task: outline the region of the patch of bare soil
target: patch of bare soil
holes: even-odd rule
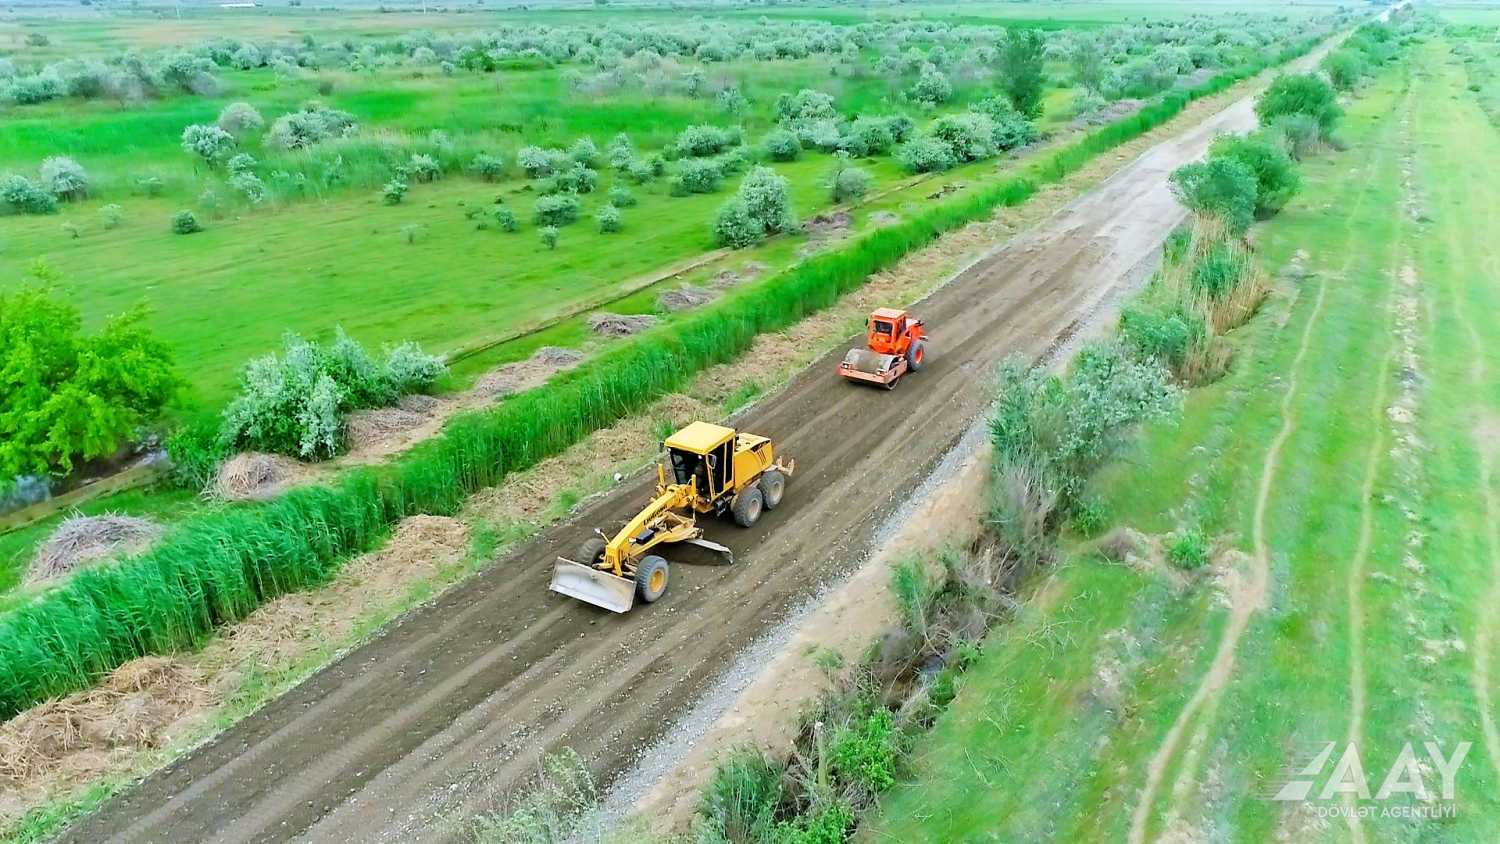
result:
[[[244,620],[227,626],[202,651],[168,657],[154,656],[132,660],[109,674],[94,688],[36,706],[0,725],[0,825],[11,821],[31,806],[109,773],[129,772],[152,766],[157,754],[174,743],[202,736],[217,711],[234,698],[251,672],[273,676],[294,668],[325,647],[343,645],[371,612],[397,603],[418,579],[462,560],[469,547],[469,527],[454,519],[419,515],[401,522],[383,548],[353,559],[322,589],[285,595],[261,607]]]
[[[1121,99],[1107,103],[1104,107],[1080,116],[1071,122],[1072,128],[1081,129],[1113,122],[1133,115],[1143,107],[1144,101],[1137,99]]]
[[[609,313],[600,313],[589,316],[590,329],[596,334],[611,337],[621,337],[637,334],[655,325],[658,320],[656,316],[647,314],[633,315],[624,315]]]
[[[33,585],[59,578],[83,566],[112,557],[137,553],[149,547],[164,532],[161,524],[146,518],[116,514],[89,516],[78,514],[66,518],[38,548],[27,570],[26,583]]]
[[[489,400],[538,387],[554,374],[576,366],[583,361],[583,354],[576,350],[544,345],[526,360],[501,366],[480,378],[470,391],[470,395]]]
[[[890,211],[877,211],[870,215],[869,220],[870,224],[875,227],[882,227],[892,225],[900,221],[900,216]]]
[[[720,294],[716,290],[690,285],[684,285],[680,287],[666,291],[658,296],[658,305],[664,310],[673,312],[691,309],[707,303],[716,298]]]
[[[208,492],[223,500],[264,500],[279,494],[297,483],[314,478],[321,473],[318,468],[281,455],[245,451],[232,457],[221,466]]]

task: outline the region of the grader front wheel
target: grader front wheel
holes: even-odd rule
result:
[[[637,591],[641,600],[647,603],[653,603],[663,595],[667,588],[669,577],[669,569],[667,561],[660,556],[649,555],[642,558],[637,565],[636,578]]]
[[[603,560],[606,544],[604,539],[596,537],[587,540],[580,546],[578,560],[586,565],[597,566]]]

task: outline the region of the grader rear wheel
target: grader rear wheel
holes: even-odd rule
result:
[[[761,515],[764,504],[764,497],[759,487],[749,487],[740,493],[735,499],[732,506],[732,513],[736,523],[745,528],[752,527]]]
[[[783,473],[775,469],[770,469],[764,473],[758,483],[763,499],[763,505],[766,510],[774,510],[780,503],[784,495],[786,478]]]
[[[669,569],[667,561],[659,556],[649,555],[642,558],[637,565],[636,576],[636,584],[639,597],[646,603],[653,603],[663,595],[667,588],[669,577]]]

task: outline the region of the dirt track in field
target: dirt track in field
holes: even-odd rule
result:
[[[734,546],[739,561],[730,568],[679,551],[667,597],[618,617],[546,591],[552,560],[575,547],[593,526],[617,527],[649,497],[649,479],[629,483],[419,610],[238,725],[114,800],[67,833],[71,841],[408,841],[458,838],[453,819],[479,812],[534,772],[539,753],[567,746],[577,750],[606,784],[669,727],[743,647],[868,553],[868,536],[987,406],[994,365],[1010,353],[1043,356],[1143,275],[1161,241],[1185,216],[1166,188],[1169,171],[1201,155],[1216,132],[1248,129],[1254,121],[1248,98],[1147,153],[1034,229],[1001,244],[918,307],[932,334],[927,366],[890,393],[843,384],[832,373],[841,351],[828,355],[738,421],[741,428],[772,436],[798,466],[782,505],[749,531],[710,521],[707,537]]]

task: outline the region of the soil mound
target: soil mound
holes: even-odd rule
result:
[[[34,584],[56,579],[88,563],[113,556],[130,554],[144,550],[162,534],[163,528],[157,522],[144,518],[115,514],[104,514],[96,516],[75,515],[65,519],[37,550],[28,569],[26,581]]]
[[[648,314],[636,315],[624,315],[608,313],[599,313],[590,317],[589,324],[594,333],[605,336],[612,336],[617,337],[634,335],[651,327],[657,323],[657,317]]]

